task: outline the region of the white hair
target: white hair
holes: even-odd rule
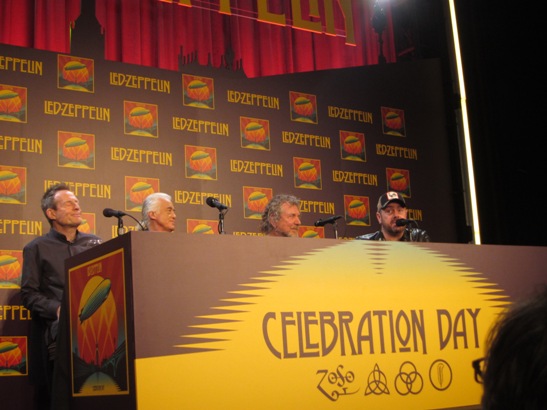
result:
[[[149,230],[150,219],[148,213],[151,211],[159,211],[159,201],[162,199],[167,201],[172,202],[172,197],[165,193],[160,192],[156,192],[147,196],[144,201],[142,207],[142,223],[141,223],[145,230]]]

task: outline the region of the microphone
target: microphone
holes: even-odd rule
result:
[[[397,219],[396,222],[396,226],[405,226],[410,224],[414,224],[415,222],[414,220],[408,219]]]
[[[337,216],[330,217],[325,219],[320,219],[314,223],[314,226],[318,227],[325,226],[323,225],[334,223],[334,222],[342,217],[341,215],[337,215]]]
[[[128,216],[137,222],[138,225],[140,226],[141,230],[145,231],[146,230],[140,221],[139,221],[134,217],[131,215],[119,210],[114,210],[110,208],[105,208],[103,211],[103,216],[108,217],[114,217],[118,218],[118,236],[122,235],[123,233],[123,224],[122,217],[124,216]]]
[[[119,218],[124,216],[127,215],[125,212],[117,210],[114,210],[110,208],[105,208],[103,211],[103,216],[108,217],[115,217]]]
[[[220,211],[228,209],[228,207],[217,200],[216,198],[212,197],[208,197],[206,200],[207,205],[208,205],[211,207],[216,208]]]

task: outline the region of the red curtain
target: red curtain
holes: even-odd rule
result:
[[[317,9],[322,16],[327,0],[302,0],[268,1],[268,12],[286,15],[288,25],[282,26],[257,21],[257,0],[230,0],[231,15],[219,13],[219,0],[191,0],[192,7],[180,6],[177,0],[173,2],[154,0],[95,0],[95,15],[103,30],[105,42],[105,59],[110,60],[171,70],[179,70],[179,60],[184,64],[195,62],[205,65],[243,70],[248,77],[253,77],[377,64],[379,52],[378,36],[371,25],[374,0],[355,0],[351,1],[356,45],[345,45],[344,17],[338,0],[333,0],[337,37],[291,28],[292,3],[302,5],[302,18],[310,21],[309,9],[317,4]],[[65,53],[70,53],[70,27],[78,29],[76,20],[80,13],[80,0],[0,0],[0,43]],[[387,26],[383,34],[383,54],[388,62],[395,62],[395,50],[388,2],[386,2]],[[88,3],[94,0],[81,0]]]
[[[80,0],[0,0],[0,43],[30,48],[34,48],[58,52],[70,52],[70,35],[69,24],[77,18],[80,12]]]

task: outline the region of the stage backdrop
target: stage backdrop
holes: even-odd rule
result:
[[[45,189],[58,182],[66,182],[79,198],[85,215],[81,230],[98,234],[106,241],[118,235],[118,221],[101,216],[105,207],[121,210],[139,219],[143,199],[152,192],[163,191],[173,196],[177,213],[177,231],[198,234],[218,234],[219,212],[204,203],[210,195],[229,207],[223,222],[226,235],[258,235],[259,217],[269,199],[277,193],[291,193],[301,198],[302,223],[300,237],[349,239],[378,229],[375,217],[377,196],[389,189],[399,191],[408,199],[409,215],[438,242],[456,242],[456,232],[440,64],[435,60],[247,79],[243,72],[188,64],[179,73],[107,61],[100,59],[101,51],[90,47],[89,53],[73,55],[0,45],[0,307],[0,343],[17,341],[21,357],[8,367],[12,383],[9,390],[28,401],[26,336],[30,315],[19,300],[23,246],[50,229],[38,205]],[[343,216],[333,225],[314,227],[315,221],[337,215]],[[125,216],[123,231],[134,230],[136,222]]]
[[[337,225],[340,236],[349,238],[378,229],[375,217],[377,196],[389,189],[399,191],[408,199],[409,216],[430,232],[434,242],[456,242],[450,169],[439,64],[437,60],[249,79],[237,71],[191,66],[178,73],[14,47],[0,47],[0,66],[3,70],[0,85],[0,205],[2,209],[1,241],[17,248],[49,229],[38,205],[46,188],[59,181],[67,182],[81,201],[86,221],[82,228],[108,239],[117,235],[116,221],[102,218],[103,207],[117,208],[140,219],[141,203],[150,192],[163,191],[172,195],[178,211],[177,231],[217,233],[217,211],[204,203],[211,195],[230,208],[225,218],[225,233],[237,235],[256,235],[261,212],[271,196],[282,192],[295,194],[302,199],[302,236],[334,237],[330,225],[321,230],[313,226],[317,219],[337,215],[345,217]],[[126,229],[132,229],[136,223],[128,218]]]

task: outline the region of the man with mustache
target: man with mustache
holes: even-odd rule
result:
[[[430,238],[426,231],[415,227],[410,227],[410,223],[402,224],[398,224],[397,220],[406,220],[408,213],[405,200],[401,193],[393,191],[389,191],[380,196],[377,206],[376,216],[380,226],[380,230],[374,233],[357,236],[355,239],[365,240],[390,241],[430,242]]]

